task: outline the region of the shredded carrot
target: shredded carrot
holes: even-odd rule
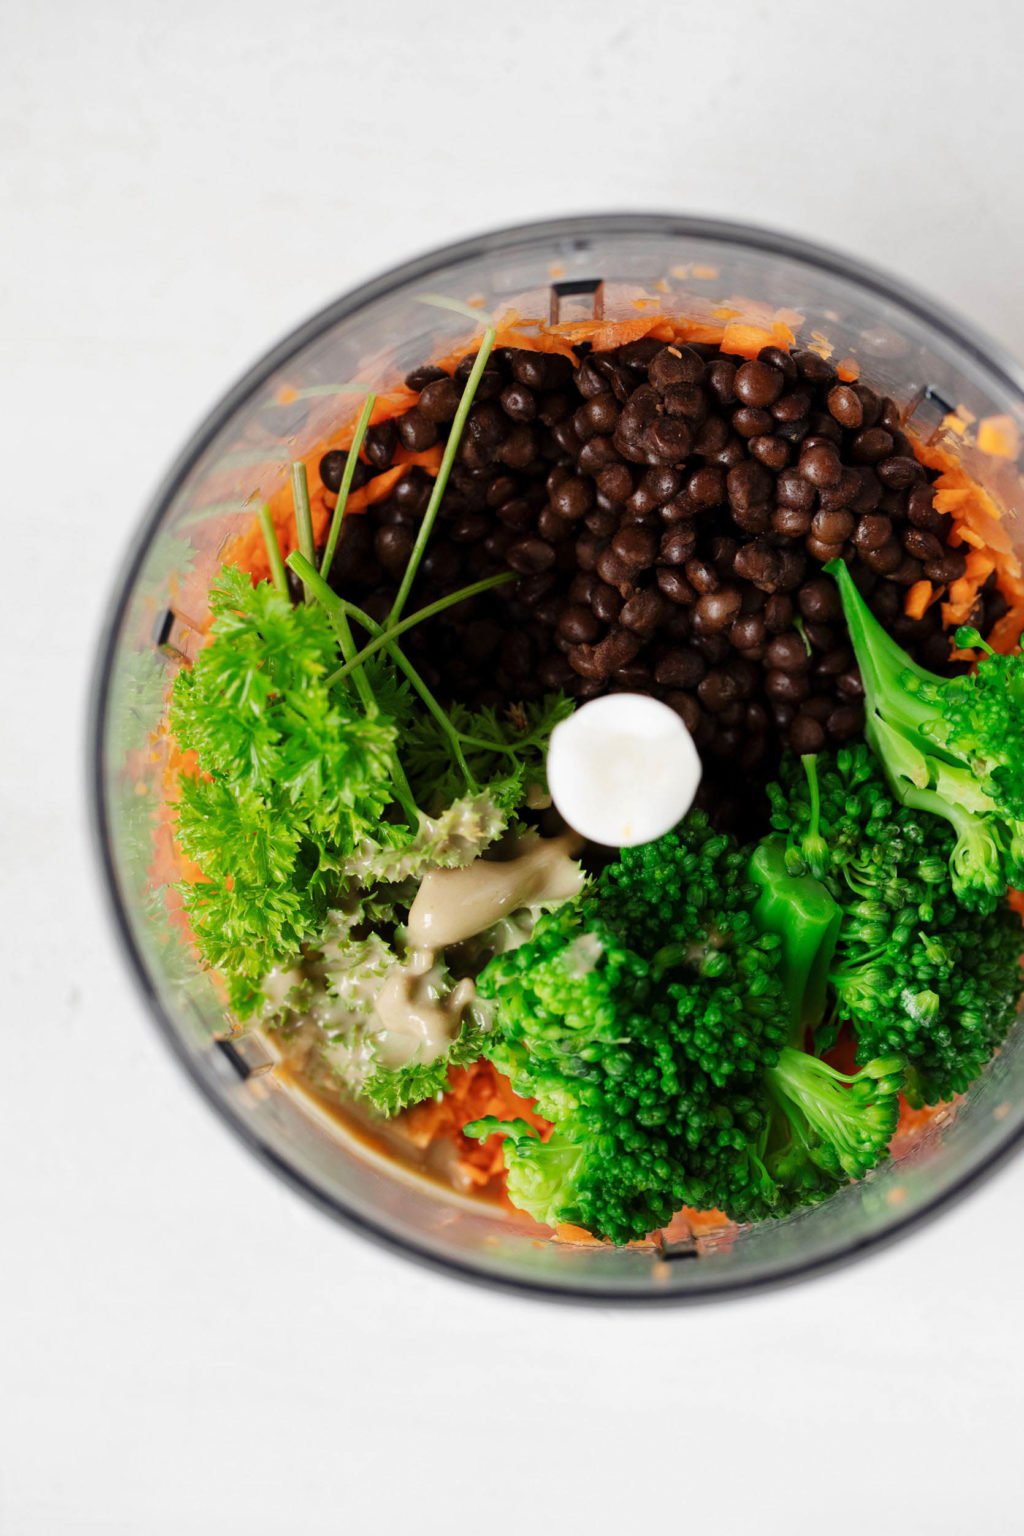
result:
[[[970,605],[977,592],[976,586],[967,575],[951,582],[948,589],[949,603],[958,607],[965,604]]]
[[[579,1244],[598,1244],[600,1240],[596,1238],[584,1228],[568,1223],[559,1223],[554,1229],[555,1240],[559,1242]]]
[[[725,327],[720,345],[724,353],[754,357],[765,346],[776,346],[787,350],[795,344],[794,333],[783,321],[777,321],[769,328],[751,324],[741,320],[730,320]]]
[[[558,338],[568,344],[570,349],[581,342],[589,341],[594,351],[605,351],[652,335],[668,341],[676,339],[676,329],[662,315],[648,315],[640,317],[616,321],[592,320],[563,323],[556,328]]]
[[[499,1181],[504,1172],[503,1138],[498,1134],[477,1142],[462,1135],[462,1126],[487,1114],[503,1118],[522,1118],[537,1129],[544,1140],[550,1134],[551,1124],[535,1112],[532,1103],[515,1094],[508,1080],[485,1059],[464,1067],[449,1070],[449,1090],[439,1099],[414,1106],[403,1117],[404,1128],[417,1146],[425,1146],[439,1140],[450,1140],[457,1147],[459,1168],[470,1183],[480,1188]]]
[[[982,549],[986,547],[984,538],[967,524],[963,523],[954,526],[951,531],[948,542],[953,547],[966,543],[977,549]]]
[[[402,448],[397,449],[394,456],[395,464],[406,468],[415,466],[422,467],[435,476],[440,469],[444,450],[440,443],[430,448],[418,451]]]
[[[935,509],[941,513],[954,513],[960,509],[970,500],[972,493],[970,489],[960,488],[949,488],[936,491],[934,499]]]
[[[444,452],[440,445],[418,452],[398,449],[393,466],[370,479],[364,486],[350,494],[346,508],[346,513],[358,513],[387,497],[404,474],[413,466],[419,466],[436,476]],[[270,574],[261,530],[255,518],[251,526],[228,544],[224,552],[224,561],[249,571],[255,583]],[[325,537],[336,498],[325,491],[317,471],[320,458],[328,450],[325,442],[304,458],[310,483],[310,506],[314,541],[319,544]],[[290,484],[281,487],[267,500],[283,557],[298,546]]]
[[[900,1111],[896,1129],[890,1142],[890,1153],[897,1160],[910,1151],[923,1134],[940,1118],[948,1118],[959,1101],[959,1097],[933,1105],[912,1106],[900,1095]]]
[[[994,457],[1009,459],[1016,459],[1020,450],[1021,434],[1016,422],[1008,415],[986,417],[979,422],[977,430],[977,445],[980,451]]]
[[[904,607],[906,615],[914,620],[922,618],[928,607],[933,596],[933,590],[932,583],[927,580],[921,580],[912,584],[907,592]]]
[[[976,589],[981,586],[995,568],[995,561],[982,549],[972,548],[966,557],[966,577],[975,583]]]
[[[346,512],[360,512],[386,498],[397,483],[412,466],[421,466],[436,477],[444,451],[439,444],[430,449],[419,452],[408,451],[396,453],[397,462],[390,468],[378,474],[357,491],[350,494],[346,506]]]
[[[988,638],[994,649],[1004,651],[1017,647],[1024,624],[1024,574],[999,503],[971,476],[950,448],[917,440],[913,449],[921,464],[937,473],[934,485],[936,508],[955,519],[950,544],[969,547],[964,576],[951,583],[941,610],[943,625],[950,630],[968,621],[981,588],[994,572],[997,587],[1009,606],[1006,614],[993,626]],[[957,412],[966,423],[971,414],[960,405]],[[970,659],[965,655],[954,652],[954,659]]]
[[[803,326],[805,318],[803,312],[785,306],[776,310],[772,322],[789,327],[794,333]]]
[[[844,357],[837,365],[836,372],[840,381],[848,383],[856,381],[859,377],[860,371],[859,363],[853,357]]]

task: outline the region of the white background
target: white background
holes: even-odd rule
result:
[[[335,1229],[274,1181],[217,1125],[155,1039],[111,943],[87,841],[82,780],[84,697],[91,652],[115,570],[147,493],[188,430],[255,354],[310,311],[374,270],[464,233],[541,214],[627,206],[719,213],[790,228],[872,259],[944,299],[1024,355],[1021,9],[1006,3],[606,0],[425,0],[417,5],[271,0],[7,0],[0,97],[3,558],[0,580],[0,926],[4,974],[0,1087],[0,1530],[7,1536],[221,1533],[617,1531],[637,1527],[771,1533],[1003,1533],[1022,1529],[1021,1162],[927,1232],[860,1266],[783,1293],[698,1311],[633,1315],[519,1303],[421,1273]]]

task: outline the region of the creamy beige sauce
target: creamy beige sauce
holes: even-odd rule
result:
[[[576,834],[567,833],[555,838],[525,837],[517,841],[512,857],[505,859],[479,859],[460,869],[432,870],[424,877],[411,908],[408,925],[409,943],[416,949],[438,950],[467,940],[520,908],[570,899],[581,891],[584,873],[572,855],[580,849]]]
[[[262,984],[264,993],[269,1004],[275,1009],[284,1006],[290,991],[303,981],[303,972],[298,966],[287,969],[274,968],[265,976]]]
[[[375,1036],[377,1057],[384,1067],[394,1068],[413,1061],[429,1063],[445,1052],[459,1029],[463,1012],[476,991],[471,980],[461,980],[447,996],[442,996],[435,954],[429,950],[415,950],[405,965],[392,970],[386,977],[375,999],[374,1010],[381,1029]]]

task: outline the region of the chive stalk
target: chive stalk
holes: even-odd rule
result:
[[[470,790],[475,791],[478,787],[470,771],[463,752],[463,739],[418,672],[389,634],[362,609],[337,595],[298,552],[291,552],[287,563],[312,589],[317,601],[323,606],[338,637],[347,664],[357,663],[351,675],[365,707],[369,707],[364,690],[368,691],[371,704],[373,700],[372,690],[358,662],[349,620],[354,620],[375,639],[379,638],[395,665],[403,672],[447,739],[454,758]]]
[[[340,680],[349,675],[356,666],[361,664],[418,624],[439,614],[449,608],[516,579],[515,572],[505,572],[476,582],[436,600],[410,615],[396,624],[383,629],[350,660],[327,678],[329,684]]]
[[[431,495],[385,627],[391,630],[400,619],[432,532],[460,444],[461,438],[479,383],[496,340],[496,329],[492,326],[486,331],[455,415]]]
[[[299,551],[293,551],[288,558],[288,565],[302,580],[308,594],[323,607],[338,638],[340,647],[347,661],[353,661],[353,682],[361,702],[369,715],[377,712],[376,700],[371,686],[356,658],[356,647],[350,624],[350,614],[361,623],[369,617],[336,595],[316,570],[314,565]],[[412,826],[417,824],[419,814],[404,770],[395,752],[392,765],[395,794]]]
[[[285,568],[275,526],[267,503],[262,503],[257,510],[257,516],[266,548],[270,571],[274,586],[283,595],[288,596],[288,587]]]
[[[360,453],[377,397],[372,391],[367,396],[356,424],[352,442],[349,449],[319,573],[326,579],[331,569],[350,491]]]
[[[298,546],[299,550],[312,565],[315,560],[315,550],[306,466],[301,460],[291,464],[291,485]],[[305,599],[308,604],[314,601],[312,591],[306,585],[305,590]]]

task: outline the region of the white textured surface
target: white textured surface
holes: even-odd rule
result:
[[[0,140],[4,451],[0,892],[5,976],[0,1112],[0,1531],[5,1536],[177,1536],[199,1533],[618,1531],[644,1522],[742,1533],[1005,1532],[1020,1528],[1022,1164],[1018,1162],[956,1214],[869,1263],[794,1290],[712,1310],[635,1316],[520,1304],[422,1274],[334,1229],[271,1179],[215,1123],[154,1038],[111,943],[87,849],[81,768],[84,679],[108,588],[144,496],[205,407],[269,341],[351,282],[424,247],[494,223],[608,205],[686,208],[769,222],[844,246],[928,288],[1024,353],[1024,206],[1016,182],[1024,117],[1020,8],[976,0],[944,31],[932,3],[651,3],[377,4],[202,0],[39,0],[5,8]]]

